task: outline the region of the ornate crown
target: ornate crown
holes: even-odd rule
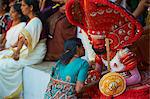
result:
[[[140,37],[143,31],[141,24],[128,12],[123,8],[107,0],[69,0],[66,5],[66,14],[69,21],[74,25],[78,26],[84,30],[89,36],[97,38],[107,38],[111,39],[112,42],[110,46],[112,50],[113,49],[120,49],[123,47],[130,45]]]

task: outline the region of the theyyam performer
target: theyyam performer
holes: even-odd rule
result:
[[[138,63],[136,57],[137,56],[126,47],[132,45],[135,41],[139,39],[143,31],[141,24],[128,12],[123,8],[107,0],[68,0],[67,4],[66,5],[66,14],[70,22],[74,25],[78,26],[86,32],[91,43],[93,49],[97,55],[95,61],[95,62],[99,64],[95,68],[101,73],[101,77],[102,77],[99,83],[99,88],[101,92],[104,96],[111,96],[115,97],[121,94],[126,94],[122,92],[124,92],[126,88],[126,86],[130,86],[136,84],[138,84],[141,80],[141,76],[137,67]],[[144,97],[148,97],[148,95],[138,95],[139,93],[143,91],[143,93],[147,91],[146,88],[144,91],[139,89],[140,90],[132,91],[134,92],[129,94],[131,94],[131,96],[140,97],[138,96]],[[105,66],[108,72],[111,72],[103,76],[102,72],[104,69],[103,65],[104,66]],[[92,90],[96,93],[94,89]]]

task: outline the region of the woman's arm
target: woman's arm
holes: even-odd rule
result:
[[[138,5],[138,6],[134,12],[133,11],[133,16],[137,18],[138,16],[142,14],[145,10],[145,7],[149,7],[150,5],[150,1],[148,0],[141,0],[139,4]]]
[[[6,38],[4,37],[6,37],[6,33],[2,33],[1,39],[0,42],[2,44]]]
[[[44,9],[46,0],[40,0],[40,5],[39,3],[40,8],[40,12],[41,11]]]
[[[12,56],[14,60],[18,60],[19,58],[20,51],[22,47],[24,44],[27,45],[27,39],[26,41],[25,37],[21,36],[18,41],[17,48],[17,49]]]
[[[77,81],[76,84],[76,88],[75,86],[76,93],[79,93],[82,88],[83,88],[84,84],[83,82]]]
[[[126,78],[126,81],[127,85],[131,85],[139,83],[141,81],[141,77],[139,72],[137,68],[138,67],[134,68],[133,70],[130,70],[130,72],[132,76],[128,78]]]
[[[84,83],[86,79],[87,78],[89,65],[87,61],[84,61],[81,67],[80,68],[77,78],[76,87],[75,86],[76,93],[79,93],[83,87]]]
[[[5,48],[5,44],[7,40],[5,39],[7,38],[4,38],[1,45],[0,46],[0,51],[4,50]]]

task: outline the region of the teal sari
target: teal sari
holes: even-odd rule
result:
[[[75,88],[76,83],[77,81],[84,82],[87,76],[89,65],[87,61],[83,59],[79,58],[74,59],[73,61],[66,65],[62,64],[59,60],[56,65],[56,66],[52,68],[51,78],[46,91],[44,99],[56,99],[60,98],[58,99],[65,98],[65,99],[74,98],[72,99],[76,98],[75,93],[76,93]]]

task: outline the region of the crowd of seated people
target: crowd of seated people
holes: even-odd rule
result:
[[[22,80],[22,71],[25,66],[29,66],[34,64],[38,64],[44,61],[52,61],[57,62],[56,66],[62,69],[62,70],[58,72],[55,69],[54,77],[62,73],[62,78],[59,78],[59,80],[66,79],[62,81],[68,80],[72,85],[72,79],[69,75],[74,76],[66,71],[71,69],[68,68],[75,68],[70,66],[67,64],[72,64],[75,59],[78,63],[78,60],[82,61],[80,65],[79,63],[77,70],[74,75],[75,79],[74,83],[76,84],[75,90],[68,94],[68,97],[75,97],[71,95],[73,95],[80,92],[83,86],[83,83],[87,77],[87,69],[96,64],[95,59],[96,51],[94,47],[88,41],[84,41],[85,40],[84,35],[87,40],[86,33],[83,33],[83,38],[81,38],[83,45],[81,44],[81,40],[76,39],[79,32],[85,32],[81,29],[82,30],[77,30],[77,26],[72,25],[68,20],[65,11],[65,5],[68,0],[0,0],[0,36],[1,34],[0,41],[0,98],[16,98],[20,97],[20,94],[23,89]],[[139,78],[135,83],[134,79],[131,83],[131,79],[127,80],[127,85],[133,85],[138,83],[141,81],[140,70],[148,70],[150,62],[149,57],[149,40],[150,26],[149,28],[150,22],[150,2],[147,0],[108,0],[119,6],[121,6],[125,9],[131,12],[136,19],[140,21],[144,28],[143,34],[139,40],[135,42],[136,43],[132,46],[128,48],[138,55],[138,63],[140,66],[129,72]],[[45,97],[49,98],[56,97],[50,93],[49,88],[53,80],[50,78],[50,82],[46,91]],[[84,46],[86,51],[90,54],[86,56],[88,60],[80,60],[80,57],[83,56],[83,51],[82,46]],[[67,58],[71,55],[70,59],[66,64],[59,61],[67,61],[63,57]],[[68,41],[73,46],[69,45],[67,47],[73,47],[71,50],[70,49],[65,49]],[[72,50],[75,51],[70,54],[67,52]],[[93,67],[99,71],[100,67]],[[132,2],[137,2],[136,7]],[[93,40],[94,44],[99,41]],[[87,46],[85,48],[85,44],[88,42]],[[94,53],[93,56],[91,56],[91,53]],[[57,90],[54,88],[52,89],[55,91]],[[84,69],[80,68],[84,66]],[[74,45],[76,46],[74,50]],[[80,77],[82,75],[85,77]],[[106,58],[106,54],[104,57]]]
[[[19,97],[19,95],[23,87],[22,82],[22,70],[24,66],[26,66],[39,63],[43,61],[46,51],[46,39],[40,39],[40,37],[42,30],[42,23],[38,16],[39,16],[40,9],[39,8],[39,2],[36,0],[29,0],[31,1],[25,0],[20,1],[22,2],[16,2],[20,4],[20,8],[16,9],[16,4],[12,5],[10,12],[10,14],[12,18],[12,20],[15,19],[14,20],[10,29],[11,29],[15,28],[15,24],[16,25],[21,22],[21,17],[22,17],[20,13],[28,17],[28,20],[24,26],[22,26],[22,28],[19,33],[17,33],[17,29],[19,31],[17,27],[16,28],[15,31],[12,31],[13,35],[14,36],[15,34],[19,36],[17,37],[9,37],[7,36],[12,32],[7,31],[6,36],[6,43],[4,44],[6,48],[7,41],[9,43],[7,47],[9,48],[3,50],[1,53],[0,66],[1,64],[0,73],[0,90],[1,88],[0,94],[0,98],[8,98]],[[15,38],[15,40],[10,40],[11,38]],[[14,18],[20,18],[18,20]]]

